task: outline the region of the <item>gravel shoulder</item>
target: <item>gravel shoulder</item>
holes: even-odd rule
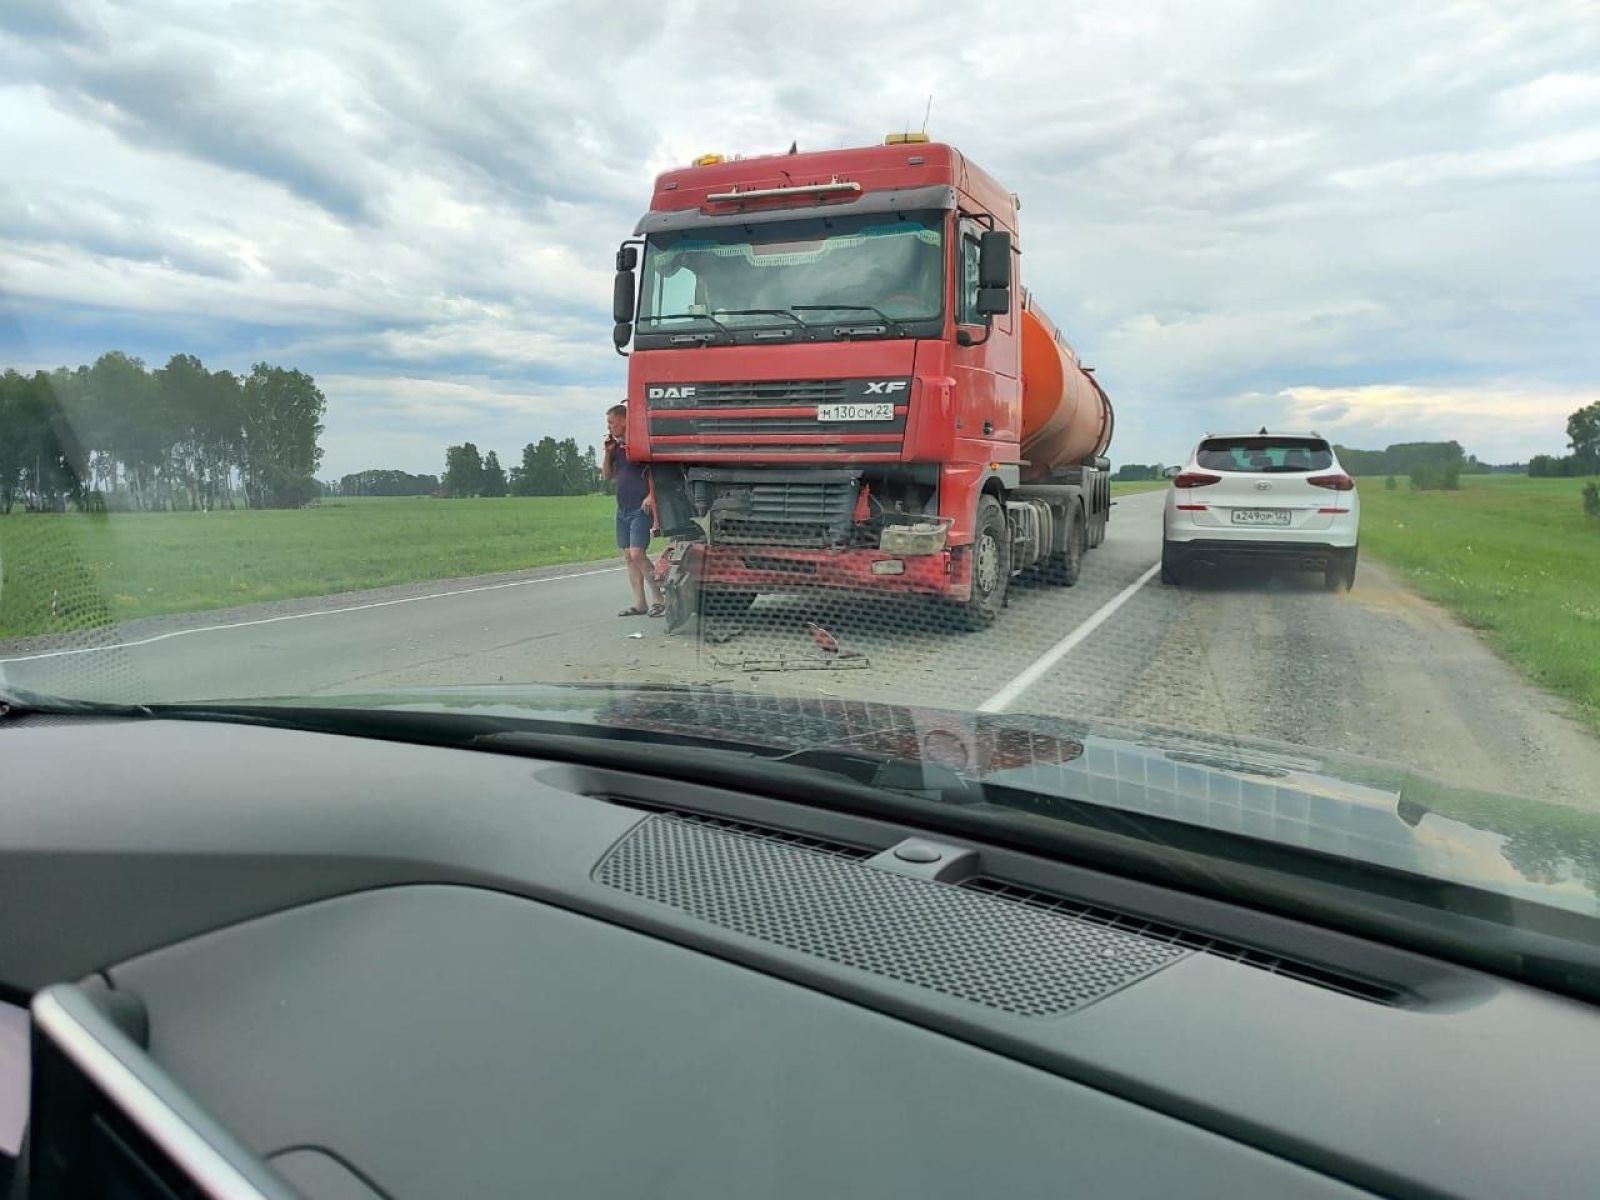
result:
[[[1566,704],[1535,687],[1442,609],[1418,596],[1382,565],[1363,560],[1354,590],[1343,596],[1323,592],[1319,576],[1247,575],[1197,580],[1180,588],[1163,588],[1175,607],[1162,644],[1117,710],[1120,718],[1250,737],[1263,737],[1385,760],[1453,785],[1600,808],[1600,741],[1570,715]]]

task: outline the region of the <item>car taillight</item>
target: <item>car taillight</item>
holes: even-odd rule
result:
[[[1172,483],[1175,488],[1188,489],[1207,486],[1220,482],[1222,477],[1218,475],[1213,475],[1196,472],[1183,472],[1172,478]]]
[[[1311,477],[1306,481],[1313,486],[1344,492],[1355,490],[1355,482],[1349,475],[1342,473],[1331,474]]]

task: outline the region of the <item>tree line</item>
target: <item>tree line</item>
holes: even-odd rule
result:
[[[1115,472],[1111,477],[1113,481],[1123,482],[1161,480],[1165,477],[1165,467],[1161,464],[1139,464],[1125,463],[1119,465]]]
[[[1566,428],[1568,436],[1570,453],[1564,456],[1536,455],[1529,460],[1528,475],[1538,477],[1576,477],[1600,474],[1600,402],[1595,402],[1577,410],[1569,416]]]
[[[439,477],[431,474],[415,474],[393,469],[371,469],[348,474],[341,477],[336,486],[326,489],[329,494],[344,496],[378,496],[385,497],[431,495],[437,494],[441,487]]]
[[[91,364],[25,375],[9,368],[0,379],[0,513],[17,506],[40,511],[119,509],[137,511],[247,507],[297,507],[318,498],[321,489],[314,476],[323,454],[319,441],[327,401],[310,374],[261,362],[242,378],[226,370],[213,372],[192,355],[174,354],[163,367],[152,370],[141,360],[113,350]]]
[[[480,496],[573,496],[605,491],[594,446],[580,451],[575,439],[569,437],[560,441],[548,436],[524,445],[520,462],[506,471],[494,450],[483,455],[472,441],[447,448],[438,494],[453,498]]]

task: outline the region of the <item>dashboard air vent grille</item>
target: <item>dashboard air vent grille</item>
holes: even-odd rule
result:
[[[812,956],[1017,1015],[1039,1017],[1064,1014],[1106,996],[1190,954],[1187,947],[985,895],[966,889],[883,871],[839,854],[775,839],[766,831],[750,832],[666,813],[641,820],[595,867],[599,883],[674,908],[698,920]]]

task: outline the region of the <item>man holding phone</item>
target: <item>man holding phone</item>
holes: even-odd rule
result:
[[[645,616],[660,617],[666,612],[663,597],[647,552],[656,517],[654,491],[647,464],[630,462],[626,448],[626,405],[617,403],[606,412],[607,430],[601,467],[603,479],[616,481],[616,522],[617,544],[622,553],[633,595],[633,606],[617,614],[623,617]],[[647,609],[645,601],[645,586],[650,589],[652,601]]]

